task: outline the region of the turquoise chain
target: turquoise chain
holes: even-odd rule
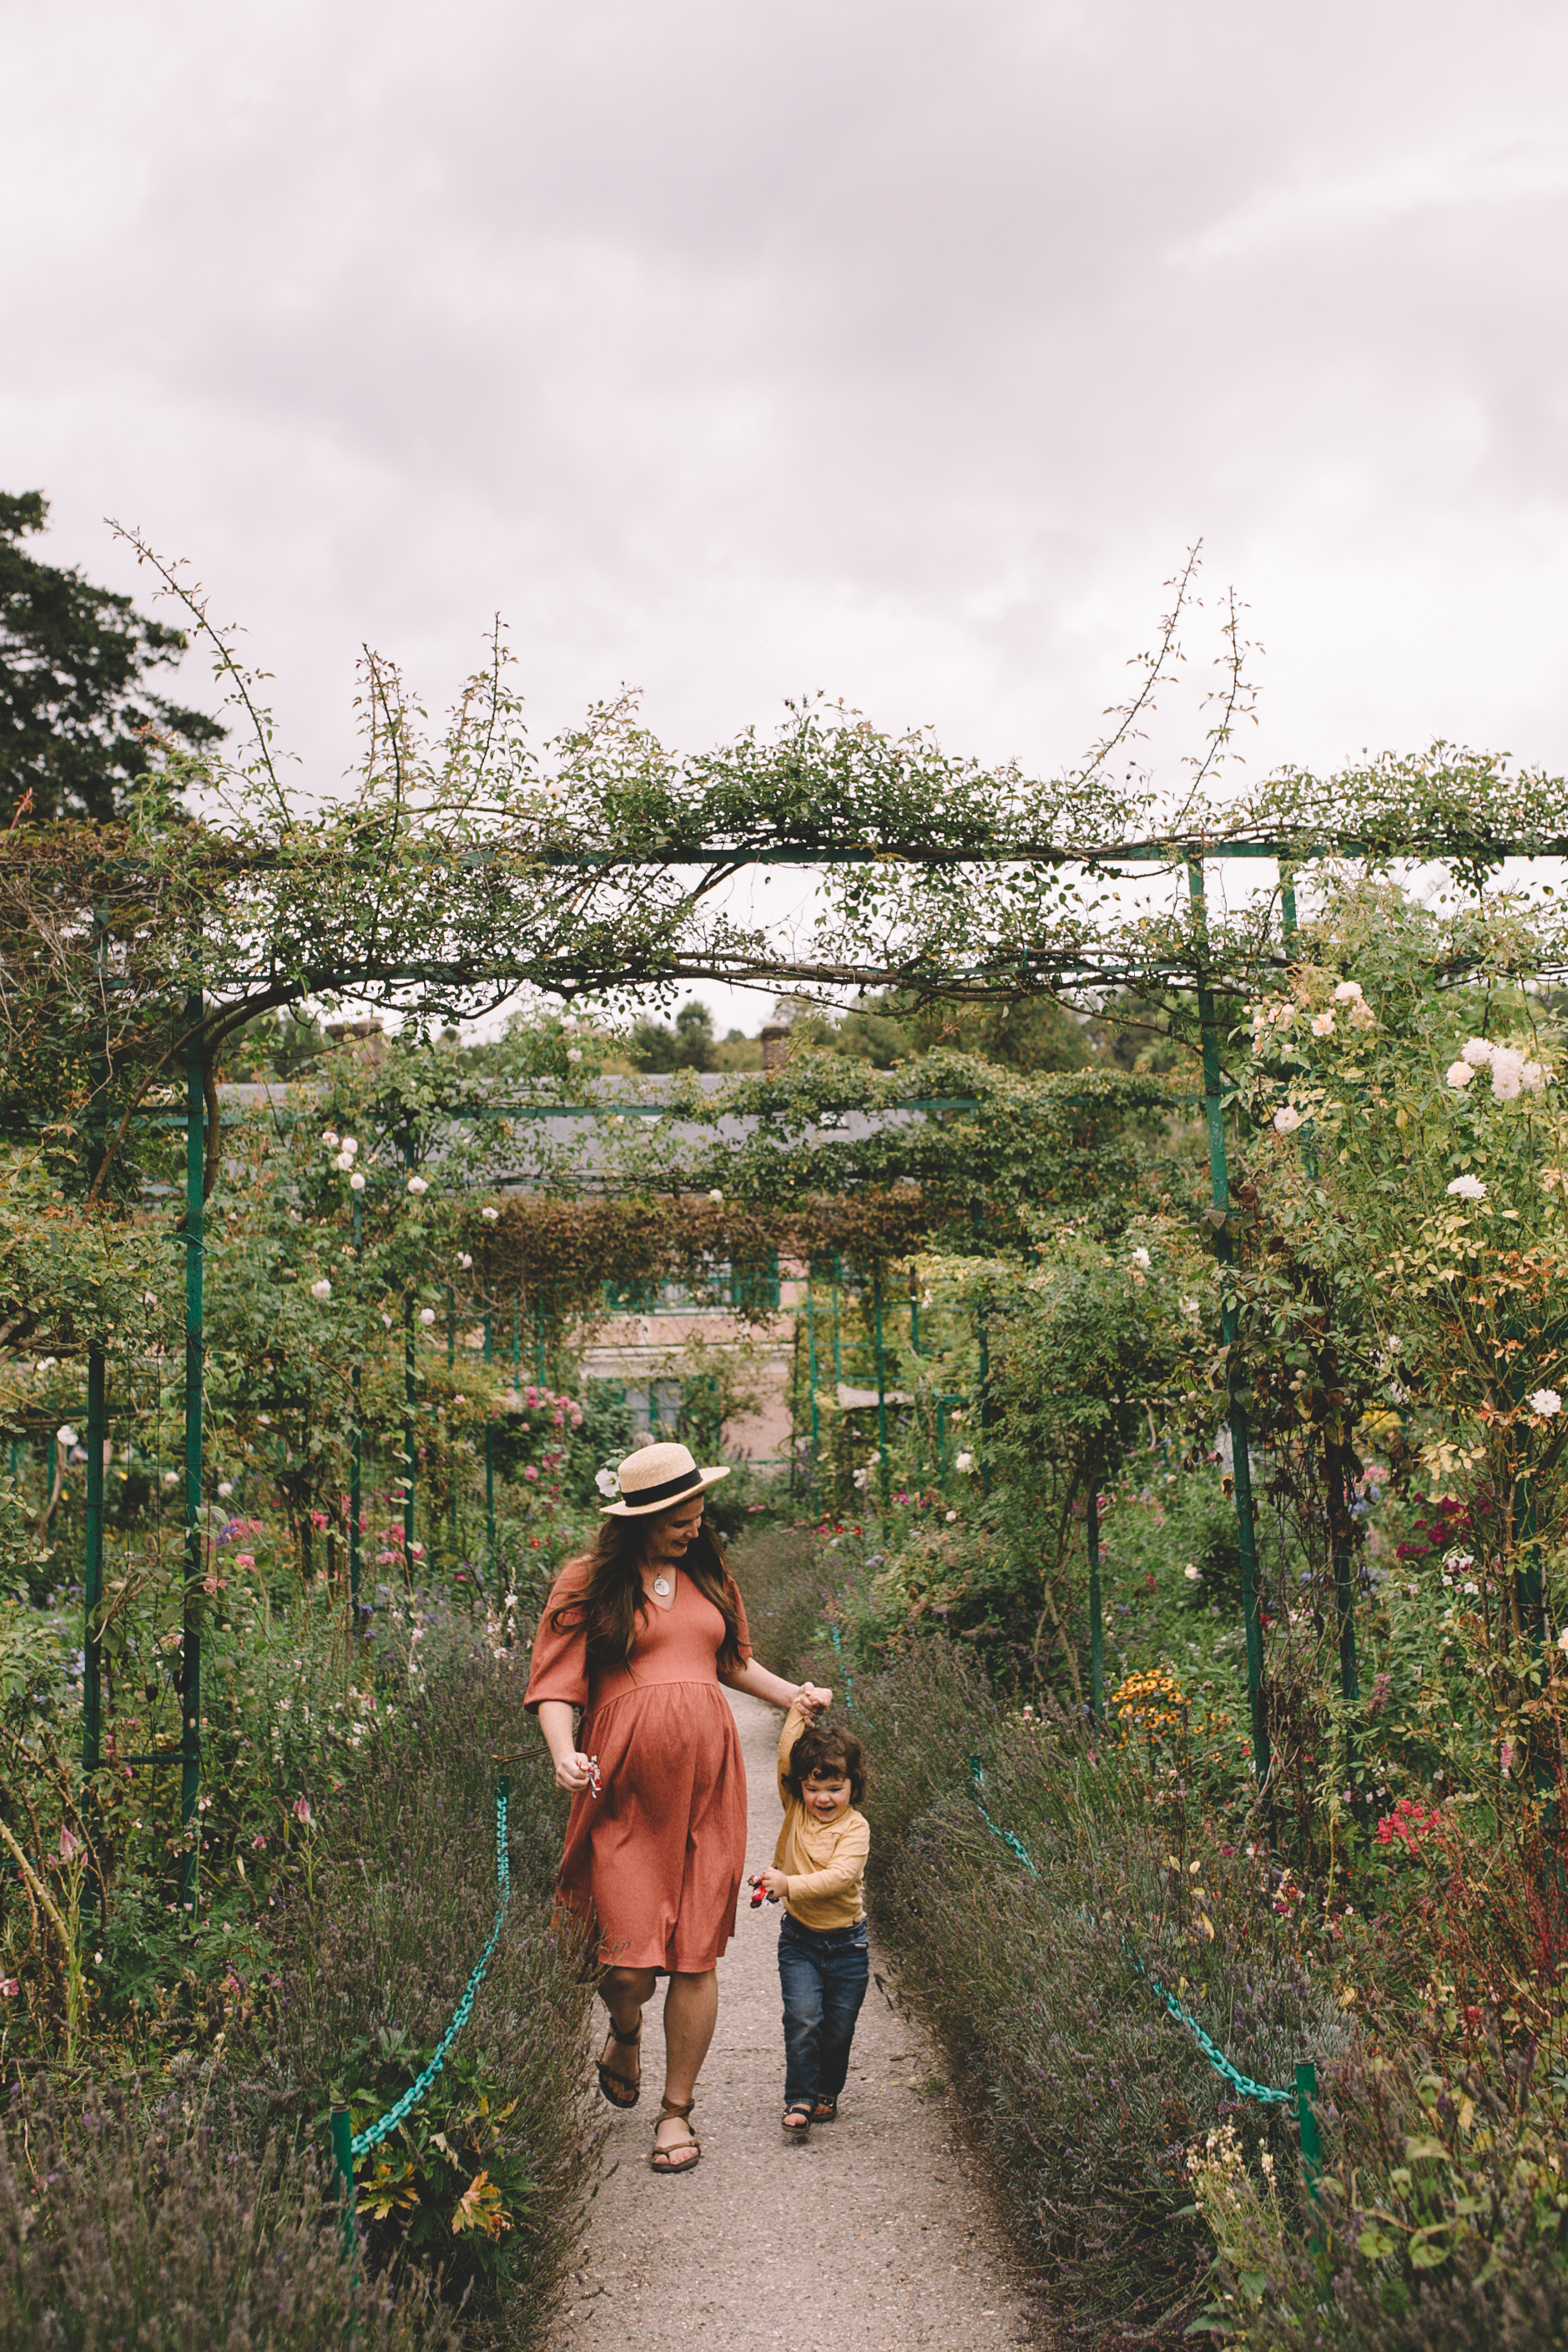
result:
[[[507,1815],[509,1782],[504,1776],[497,1782],[496,1803],[497,1872],[501,1902],[493,1930],[449,2025],[427,2066],[391,2109],[351,2138],[349,2145],[350,2158],[364,2155],[386,2138],[427,2094],[444,2066],[445,2057],[466,2022],[505,1923],[510,1899],[509,1861],[507,1851]]]
[[[1036,1864],[1027,1850],[1013,1833],[998,1826],[992,1819],[984,1801],[984,1772],[979,1757],[972,1756],[969,1760],[973,1796],[982,1819],[994,1836],[1009,1847],[1033,1878],[1040,1874]]]
[[[1213,2068],[1242,2096],[1284,2106],[1295,2114],[1297,2092],[1261,2084],[1242,2074],[1181,2001],[1150,1973],[1130,1939],[1123,1937],[1123,1949],[1129,1961],[1171,2016],[1190,2033]],[[1033,1877],[1040,1875],[1036,1864],[1016,1835],[995,1823],[983,1801],[984,1772],[979,1757],[969,1759],[972,1788],[977,1807],[990,1832],[1014,1853]]]

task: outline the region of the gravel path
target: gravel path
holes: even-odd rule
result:
[[[922,2032],[891,2008],[873,1979],[886,1969],[873,1948],[873,1985],[861,2014],[841,2116],[800,2149],[781,2135],[782,2043],[776,1958],[777,1908],[752,1914],[746,1905],[719,1974],[720,2013],[693,2116],[705,2153],[689,2179],[655,2176],[646,2165],[663,2072],[662,1990],[645,2019],[643,2101],[632,2114],[606,2116],[602,2173],[583,2262],[549,2341],[551,2352],[604,2352],[624,2342],[655,2352],[783,2342],[794,2352],[896,2352],[928,2345],[975,2352],[1033,2342],[1030,2307],[975,2169],[956,2141],[934,2052]],[[732,1694],[751,1790],[747,1873],[770,1862],[779,1817],[774,1763],[779,1716],[762,1702]]]

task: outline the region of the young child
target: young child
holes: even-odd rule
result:
[[[759,1874],[761,1884],[785,1904],[779,1947],[786,2058],[784,2129],[792,2140],[804,2145],[813,2124],[833,2120],[846,2077],[852,2034],[869,1981],[868,1939],[862,1889],[870,1840],[869,1825],[857,1808],[865,1794],[865,1773],[861,1743],[852,1734],[816,1724],[817,1706],[797,1702],[786,1717],[779,1747],[779,1793],[786,1811],[771,1869]]]

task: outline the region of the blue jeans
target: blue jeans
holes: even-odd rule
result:
[[[868,1934],[865,1921],[848,1927],[818,1931],[806,1927],[787,1915],[781,1924],[779,1947],[786,2059],[785,2106],[838,2098],[845,2083],[853,2031],[869,1983]]]

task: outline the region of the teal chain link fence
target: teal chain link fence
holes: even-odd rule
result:
[[[1241,2073],[1180,2000],[1153,1975],[1129,1938],[1123,1937],[1123,1950],[1129,1963],[1177,2024],[1187,2032],[1215,2071],[1239,2096],[1283,2107],[1298,2126],[1305,2179],[1314,2200],[1322,2158],[1321,2137],[1314,2105],[1317,2088],[1315,2066],[1308,2061],[1296,2064],[1294,2088],[1286,2089],[1260,2084]],[[980,1758],[970,1758],[971,1788],[976,1806],[990,1832],[1012,1851],[1032,1877],[1039,1878],[1039,1868],[1018,1837],[994,1822],[985,1803],[985,1776]]]
[[[336,2111],[329,2119],[333,2162],[343,2189],[346,2236],[352,2236],[354,2194],[352,2162],[382,2143],[426,2096],[442,2070],[447,2055],[466,2022],[506,1922],[511,1895],[507,1848],[508,1777],[498,1778],[496,1797],[496,1866],[500,1902],[493,1929],[449,2024],[427,2064],[408,2089],[388,2111],[354,2135],[348,2111]]]

